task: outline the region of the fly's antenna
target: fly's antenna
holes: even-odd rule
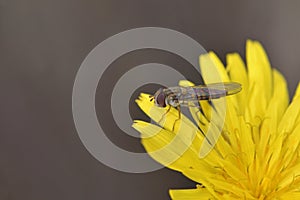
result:
[[[150,101],[151,103],[154,99],[154,96],[150,95],[149,94]]]

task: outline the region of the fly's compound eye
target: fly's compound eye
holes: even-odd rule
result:
[[[168,104],[173,107],[178,107],[179,106],[179,102],[178,99],[173,96],[170,96],[167,100],[167,104]]]
[[[155,93],[154,97],[155,103],[156,106],[161,107],[166,107],[166,100],[165,102],[166,97],[165,94],[162,89],[160,89]]]

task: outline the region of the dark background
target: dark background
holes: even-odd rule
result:
[[[237,51],[244,55],[244,45],[247,38],[257,39],[264,44],[273,66],[279,69],[285,76],[289,84],[289,89],[292,96],[299,80],[300,64],[299,48],[300,24],[300,2],[296,0],[292,1],[235,1],[229,0],[225,1],[141,0],[132,1],[124,0],[59,0],[0,0],[0,7],[0,137],[0,199],[44,200],[63,199],[81,200],[112,199],[168,199],[168,188],[192,188],[195,184],[176,172],[166,169],[144,174],[129,174],[116,171],[105,166],[93,158],[82,144],[76,132],[72,116],[71,99],[73,83],[77,71],[85,56],[100,42],[115,34],[131,28],[150,26],[170,28],[186,34],[195,39],[208,50],[214,49],[224,61],[225,53]],[[111,65],[111,78],[120,76],[120,72],[117,67],[121,65],[128,66],[150,62],[158,62],[170,65],[188,65],[169,53],[149,50],[130,54],[121,58]],[[107,124],[112,127],[109,137],[122,148],[139,152],[143,150],[138,140],[122,135],[110,120],[111,114],[103,111],[103,103],[100,99],[97,103],[97,112],[107,114]],[[101,94],[98,90],[97,99],[101,98]],[[107,83],[108,90],[111,85]]]

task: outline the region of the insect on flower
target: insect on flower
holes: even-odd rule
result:
[[[191,107],[201,107],[199,101],[204,100],[208,100],[208,101],[235,94],[242,90],[241,84],[234,82],[223,82],[219,83],[215,83],[204,85],[186,87],[176,86],[178,87],[161,88],[152,96],[150,100],[154,102],[156,106],[164,108],[169,105],[167,112],[163,115],[160,121],[164,118],[164,115],[168,113],[171,107],[175,107],[178,111],[179,117],[178,121],[181,117],[180,106]]]
[[[155,93],[151,100],[154,100],[156,106],[161,107],[165,107],[169,105],[176,108],[179,108],[179,106],[188,106],[199,107],[199,101],[204,100],[208,100],[215,99],[235,94],[242,90],[241,84],[234,82],[230,82],[226,83],[214,83],[205,85],[201,85],[188,87],[181,87],[181,86],[166,88],[165,89],[161,88]]]

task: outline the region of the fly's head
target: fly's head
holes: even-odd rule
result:
[[[155,105],[159,107],[167,107],[165,106],[169,105],[173,107],[177,107],[179,106],[179,102],[178,98],[172,91],[168,89],[164,89],[160,88],[154,95],[153,98]]]
[[[155,105],[159,107],[166,107],[167,104],[166,99],[167,96],[166,95],[162,88],[160,88],[154,95],[153,97]]]

